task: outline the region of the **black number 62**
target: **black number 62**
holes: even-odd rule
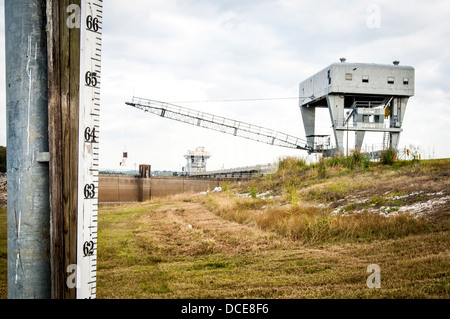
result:
[[[86,241],[83,246],[83,250],[84,256],[92,256],[94,253],[94,242],[92,241]]]

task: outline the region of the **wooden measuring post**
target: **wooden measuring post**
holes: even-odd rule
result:
[[[5,4],[6,99],[7,103],[8,151],[8,297],[13,298],[53,298],[57,299],[96,298],[99,140],[99,134],[103,0],[7,0]]]
[[[48,54],[49,114],[50,190],[51,222],[50,226],[52,298],[63,299],[74,299],[77,291],[67,285],[68,273],[68,266],[77,264],[77,213],[78,181],[79,99],[80,71],[80,29],[75,27],[69,27],[69,5],[76,5],[80,7],[82,1],[56,0],[47,0],[48,34]]]
[[[99,134],[101,67],[101,56],[103,9],[103,0],[47,0],[47,17],[49,108],[50,195],[51,209],[51,260],[52,298],[96,298],[97,235],[98,201]]]

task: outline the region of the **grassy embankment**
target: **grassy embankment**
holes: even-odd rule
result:
[[[357,154],[351,157],[325,160],[315,165],[306,165],[302,159],[289,158],[280,161],[280,167],[276,174],[244,182],[223,184],[223,192],[204,195],[188,194],[153,200],[145,203],[102,208],[99,217],[97,298],[450,298],[449,287],[450,252],[449,248],[450,178],[450,160],[406,161],[385,165],[370,163]],[[5,297],[6,287],[6,228],[6,212],[1,211],[0,217],[0,297]],[[381,289],[369,289],[366,284],[367,267],[372,264],[380,265],[381,272]]]
[[[224,192],[205,195],[183,195],[150,201],[144,204],[105,208],[101,211],[99,241],[98,298],[449,298],[449,201],[444,199],[450,195],[449,179],[450,161],[442,160],[415,162],[398,162],[390,166],[369,163],[356,157],[330,160],[309,166],[300,159],[284,159],[277,174],[247,182],[224,184]],[[378,264],[381,269],[381,289],[369,289],[366,284],[369,264]]]

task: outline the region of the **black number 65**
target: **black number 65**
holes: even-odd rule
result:
[[[96,87],[98,83],[97,77],[97,73],[96,72],[92,72],[88,71],[85,75],[85,82],[87,86],[89,86]]]

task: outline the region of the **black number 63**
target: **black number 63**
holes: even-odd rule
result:
[[[96,193],[95,192],[95,185],[93,184],[86,184],[84,188],[84,195],[85,199],[90,199],[94,198]]]

